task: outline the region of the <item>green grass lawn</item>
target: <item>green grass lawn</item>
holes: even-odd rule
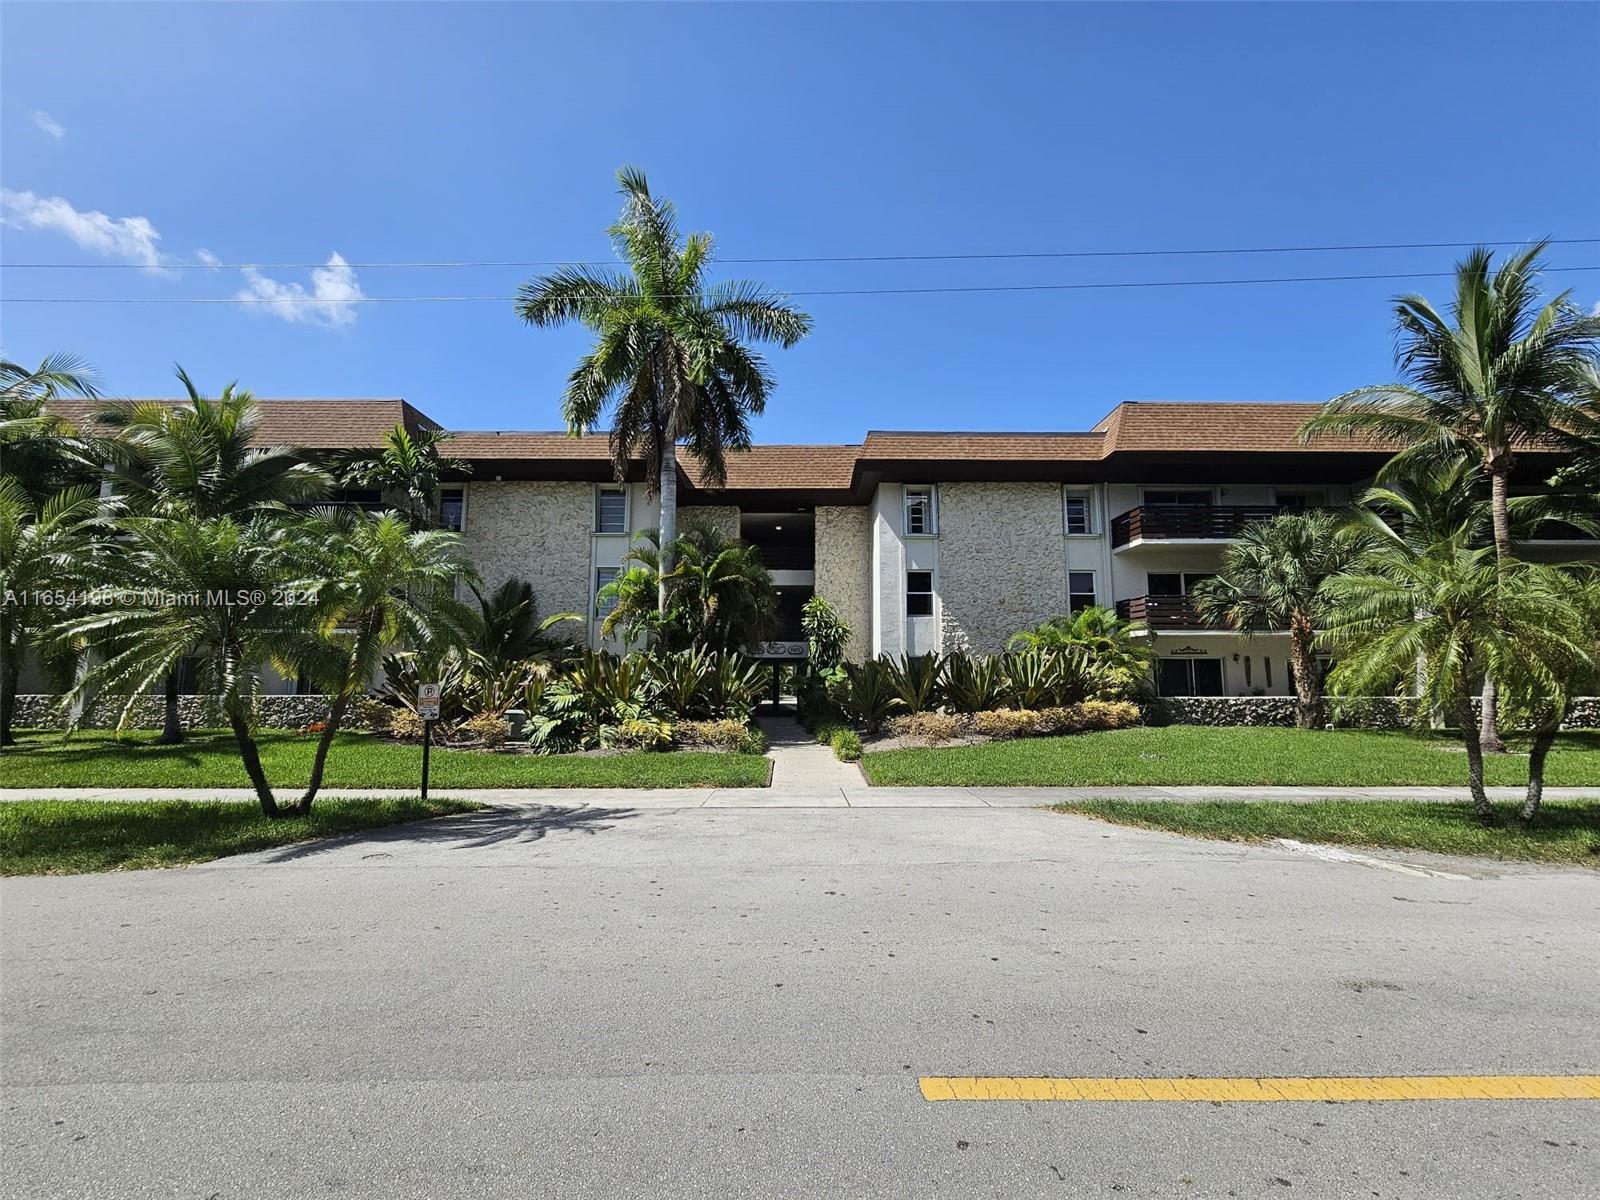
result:
[[[0,875],[63,874],[180,865],[431,817],[474,810],[480,806],[460,801],[414,798],[319,800],[308,817],[268,820],[253,803],[169,801],[139,802],[56,801],[46,800],[0,803]]]
[[[1252,842],[1275,838],[1290,838],[1308,842],[1427,851],[1444,854],[1583,865],[1600,869],[1600,802],[1546,802],[1530,830],[1521,829],[1513,807],[1498,809],[1494,824],[1478,823],[1467,805],[1415,802],[1211,802],[1197,803],[1094,800],[1052,806],[1052,811],[1085,815],[1116,823],[1222,840]]]
[[[155,731],[139,731],[118,739],[106,732],[84,731],[64,740],[59,733],[24,733],[17,744],[0,752],[0,787],[249,787],[232,736],[225,731],[191,731],[187,742],[176,746],[155,746]],[[708,752],[632,753],[603,757],[521,755],[433,749],[429,785],[436,788],[589,787],[723,787],[766,786],[770,761],[761,756]],[[421,748],[362,733],[340,733],[329,753],[324,788],[416,788],[420,778]],[[264,769],[274,787],[294,787],[306,783],[317,737],[269,729],[258,736]]]
[[[1136,728],[1051,738],[1021,739],[960,747],[895,750],[865,754],[862,765],[872,784],[895,786],[1137,786],[1228,785],[1393,786],[1410,785],[1465,786],[1466,760],[1459,739],[1386,732],[1232,728],[1177,726]],[[1600,732],[1582,731],[1562,735],[1547,761],[1546,782],[1549,786],[1600,785]],[[1526,781],[1526,759],[1521,753],[1488,758],[1485,777],[1490,785],[1523,785]]]

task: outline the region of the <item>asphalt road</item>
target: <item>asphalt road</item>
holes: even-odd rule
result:
[[[1594,1073],[1600,1066],[1600,873],[1507,867],[1447,878],[1131,831],[1027,809],[627,811],[611,810],[572,815],[480,814],[317,848],[271,852],[192,869],[3,882],[4,1196],[21,1198],[562,1197],[1579,1197],[1600,1195],[1600,1103],[1586,1101],[1291,1104],[926,1103],[918,1075],[1285,1075]]]

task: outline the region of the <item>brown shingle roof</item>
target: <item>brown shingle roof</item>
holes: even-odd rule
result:
[[[258,399],[261,417],[254,441],[260,445],[292,445],[312,449],[335,449],[377,446],[396,425],[404,424],[411,433],[423,429],[440,429],[438,423],[402,399]],[[94,415],[106,402],[71,399],[52,400],[47,407],[84,429],[92,429]],[[178,405],[188,402],[179,399],[163,398],[145,402]]]
[[[859,448],[853,445],[820,445],[759,445],[743,451],[730,451],[725,454],[726,481],[724,485],[728,490],[769,490],[773,489],[848,490],[851,486]],[[705,474],[698,461],[686,456],[680,460],[686,477],[697,489],[706,487]]]
[[[1297,441],[1298,430],[1322,406],[1313,402],[1281,403],[1235,402],[1122,402],[1095,427],[1105,437],[1105,453],[1212,451],[1251,452],[1290,452],[1305,449],[1371,451],[1376,448],[1369,439],[1327,435],[1308,446]]]
[[[610,438],[602,433],[573,437],[563,432],[481,431],[461,431],[452,435],[446,446],[448,453],[458,458],[495,460],[540,459],[576,460],[605,462],[610,460]]]
[[[862,445],[860,458],[877,460],[930,460],[953,459],[968,461],[1094,461],[1103,457],[1104,434],[1098,433],[990,433],[870,431]]]

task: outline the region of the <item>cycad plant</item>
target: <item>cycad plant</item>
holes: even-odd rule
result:
[[[1243,632],[1287,630],[1297,703],[1297,727],[1318,728],[1324,724],[1323,682],[1315,658],[1315,639],[1330,610],[1326,590],[1329,580],[1356,565],[1370,541],[1366,532],[1329,511],[1286,514],[1248,526],[1224,553],[1221,572],[1197,585],[1192,596],[1201,616]]]
[[[750,418],[763,412],[775,382],[766,364],[747,344],[761,341],[789,348],[810,331],[810,318],[778,295],[750,282],[707,283],[713,244],[708,233],[680,236],[672,203],[653,195],[642,171],[626,166],[617,173],[625,207],[609,233],[626,273],[577,265],[522,285],[515,310],[525,323],[542,327],[578,323],[593,331],[596,341],[571,372],[563,400],[563,414],[574,436],[594,429],[610,414],[610,443],[618,480],[624,479],[631,459],[642,458],[649,492],[659,496],[662,564],[657,606],[664,617],[668,608],[667,582],[677,538],[677,454],[680,443],[698,459],[708,484],[719,485],[725,480],[725,451],[750,447]]]

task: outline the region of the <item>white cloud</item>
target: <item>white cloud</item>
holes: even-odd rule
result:
[[[223,265],[222,261],[216,254],[203,247],[196,250],[195,256],[198,261],[204,265],[219,270]]]
[[[309,292],[301,283],[273,280],[252,267],[243,268],[248,287],[237,293],[237,298],[243,300],[271,301],[256,307],[290,322],[319,324],[334,328],[344,328],[354,323],[357,315],[355,302],[363,296],[355,272],[338,253],[333,252],[325,265],[312,271],[312,287]]]
[[[43,110],[33,110],[30,115],[33,122],[36,126],[51,137],[57,140],[64,138],[67,132],[65,128],[49,114]]]
[[[140,264],[153,271],[162,271],[162,258],[157,246],[161,235],[147,218],[140,216],[113,218],[100,211],[79,212],[63,197],[39,197],[32,192],[0,189],[0,222],[15,227],[59,232],[83,249]]]

